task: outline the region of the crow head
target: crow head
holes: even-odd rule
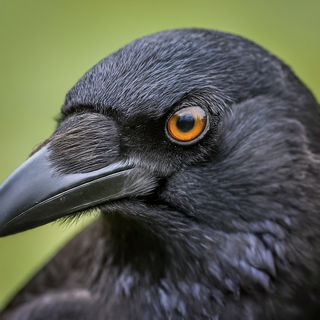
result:
[[[305,297],[305,307],[313,312],[313,302],[320,297],[314,282],[319,280],[320,226],[320,157],[318,104],[312,95],[285,64],[263,49],[249,41],[233,35],[205,30],[190,29],[169,31],[138,39],[101,61],[85,74],[67,95],[56,132],[34,152],[32,156],[5,181],[0,191],[1,210],[0,235],[4,236],[36,227],[63,217],[76,216],[84,210],[99,208],[101,212],[100,224],[110,236],[110,258],[115,265],[128,266],[151,281],[161,281],[168,291],[192,296],[200,305],[208,305],[217,312],[229,304],[237,305],[240,301],[254,310],[253,301],[258,300],[266,306],[263,312],[272,313],[277,306],[280,315],[283,298],[293,304]],[[296,316],[301,314],[293,307],[287,315]],[[226,312],[235,320],[234,308],[230,307]],[[174,280],[175,288],[168,289],[171,283],[168,279]]]

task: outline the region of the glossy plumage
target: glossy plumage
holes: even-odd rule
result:
[[[41,270],[9,304],[0,316],[0,320],[169,319],[215,319],[219,320],[270,319],[320,319],[320,125],[319,106],[314,97],[286,65],[262,48],[241,37],[209,30],[187,29],[168,31],[138,39],[101,61],[85,74],[67,95],[57,130],[39,149],[47,147],[50,153],[46,159],[59,175],[93,172],[118,162],[134,169],[131,179],[139,182],[123,198],[112,199],[98,204],[101,214],[99,219],[77,236]],[[190,144],[179,144],[169,138],[166,128],[167,121],[176,110],[197,105],[208,113],[209,127],[202,138]]]

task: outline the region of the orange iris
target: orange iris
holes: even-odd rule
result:
[[[167,126],[169,134],[176,140],[185,142],[193,140],[201,134],[205,128],[207,120],[206,114],[202,108],[198,107],[187,107],[177,111],[176,113],[172,115],[168,122]]]

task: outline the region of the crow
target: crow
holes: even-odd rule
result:
[[[312,94],[286,64],[264,49],[250,41],[236,35],[204,29],[181,29],[161,32],[134,41],[102,60],[86,73],[68,93],[61,111],[56,131],[2,184],[0,191],[0,236],[7,236],[60,219],[76,219],[92,210],[100,212],[98,219],[73,239],[17,294],[1,313],[0,320],[7,320],[204,319],[225,320],[320,319],[320,124],[319,105]]]

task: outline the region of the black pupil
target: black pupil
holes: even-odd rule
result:
[[[183,132],[187,132],[191,130],[194,126],[194,117],[191,113],[187,113],[178,117],[177,122],[176,124],[178,129]]]

